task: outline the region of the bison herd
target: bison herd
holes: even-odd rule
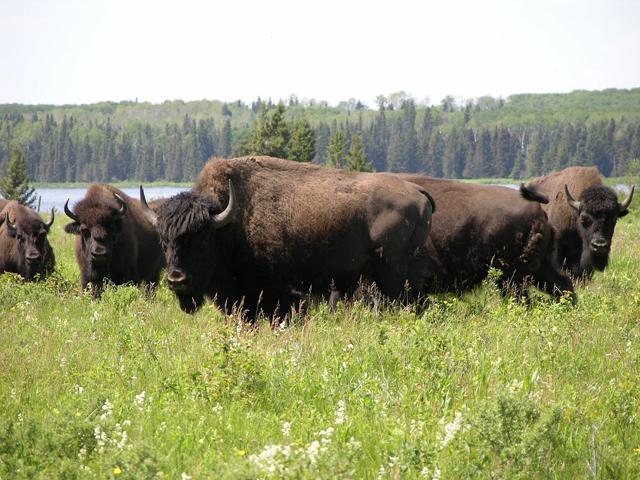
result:
[[[566,295],[576,301],[572,279],[587,278],[606,267],[616,220],[627,214],[634,191],[620,204],[613,189],[604,186],[596,168],[574,167],[521,184],[519,191],[503,187],[469,184],[417,175],[349,172],[269,157],[211,159],[201,171],[193,188],[176,196],[147,203],[141,186],[139,201],[108,185],[95,183],[72,209],[66,202],[64,211],[71,221],[64,229],[75,236],[75,254],[80,270],[82,288],[99,297],[106,279],[117,285],[132,283],[152,289],[158,283],[161,269],[166,267],[168,284],[184,312],[195,312],[208,297],[226,311],[242,311],[251,320],[259,314],[284,316],[310,296],[327,297],[331,306],[343,295],[351,295],[361,284],[374,285],[385,299],[411,301],[428,293],[468,290],[482,281],[491,267],[500,270],[503,291],[526,295],[526,286],[533,285],[555,297]],[[15,272],[27,279],[45,276],[54,269],[55,257],[47,238],[55,213],[46,224],[36,212],[14,201],[0,200],[0,272]]]

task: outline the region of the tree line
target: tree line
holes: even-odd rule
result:
[[[75,107],[74,114],[56,114],[50,109],[2,106],[0,120],[0,175],[5,175],[13,150],[19,149],[27,164],[29,177],[35,181],[50,182],[139,180],[192,181],[209,157],[226,157],[250,154],[275,156],[364,171],[422,172],[432,176],[450,178],[508,177],[519,178],[533,176],[575,165],[594,165],[606,176],[636,174],[640,157],[640,112],[612,112],[598,106],[590,115],[563,114],[564,103],[575,108],[563,98],[536,111],[535,96],[515,96],[513,102],[486,97],[461,105],[448,96],[437,106],[418,105],[412,98],[397,95],[393,98],[379,97],[377,110],[369,110],[361,102],[351,101],[333,110],[339,114],[329,121],[317,114],[331,109],[326,105],[303,105],[291,98],[286,106],[284,102],[256,101],[250,105],[224,104],[208,117],[201,105],[197,115],[184,114],[180,121],[152,122],[138,119],[113,121],[109,115],[102,117],[82,114],[82,107]],[[528,108],[513,109],[519,102]],[[549,111],[556,112],[550,120]]]

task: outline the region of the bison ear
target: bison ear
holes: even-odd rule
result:
[[[7,226],[7,230],[10,237],[13,238],[17,235],[17,232],[15,223],[12,223],[9,217],[9,212],[7,211],[3,217],[4,222]]]
[[[68,224],[64,227],[65,232],[70,234],[79,235],[80,233],[80,224],[77,222],[73,222]]]

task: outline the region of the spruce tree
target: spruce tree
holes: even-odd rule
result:
[[[346,168],[351,171],[369,172],[373,171],[373,167],[366,155],[362,140],[362,136],[360,132],[356,132],[353,137],[350,149],[345,158]]]
[[[344,168],[344,159],[347,149],[347,144],[344,130],[338,130],[332,135],[327,148],[327,166],[338,168]]]
[[[315,155],[316,150],[315,149],[316,143],[315,134],[310,124],[306,118],[304,118],[295,122],[288,149],[288,159],[301,162],[311,162]]]
[[[5,177],[0,180],[0,193],[5,200],[15,200],[22,204],[33,208],[36,200],[35,190],[29,185],[29,181],[27,173],[27,165],[23,158],[20,150],[16,148],[9,163]]]

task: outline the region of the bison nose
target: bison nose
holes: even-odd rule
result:
[[[591,243],[591,247],[593,251],[600,252],[604,252],[608,250],[609,248],[609,244],[606,240],[600,239],[593,239]]]
[[[28,264],[31,264],[38,263],[41,257],[39,253],[37,252],[33,253],[31,253],[26,256],[26,260]]]
[[[102,265],[106,264],[107,260],[106,251],[104,250],[93,250],[95,251],[91,251],[91,262],[95,265],[101,266]]]
[[[187,275],[183,272],[179,270],[174,269],[170,271],[167,277],[168,284],[171,289],[178,289],[186,287],[188,284],[188,279]]]

